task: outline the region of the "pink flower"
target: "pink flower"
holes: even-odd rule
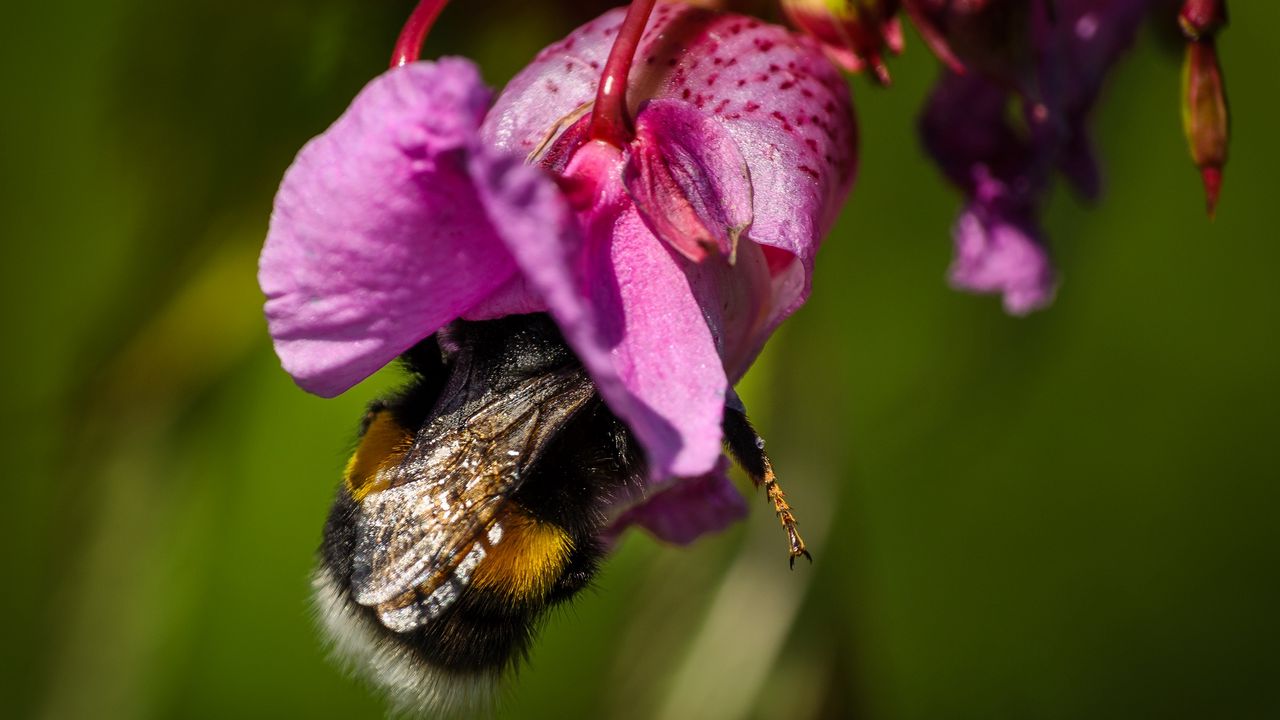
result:
[[[1131,43],[1143,18],[1155,0],[1057,0],[1051,13],[1046,3],[1019,4],[1000,0],[971,4],[979,9],[968,11],[966,3],[933,1],[914,3],[935,13],[918,12],[965,38],[977,34],[991,43],[977,54],[973,43],[951,43],[970,52],[957,54],[970,62],[966,73],[948,69],[935,89],[920,122],[925,145],[949,179],[965,193],[968,203],[953,231],[956,253],[950,276],[954,286],[976,292],[1002,292],[1007,312],[1022,315],[1050,303],[1057,283],[1038,218],[1041,201],[1060,171],[1080,195],[1093,200],[1100,192],[1100,180],[1086,125],[1107,73]],[[973,26],[986,16],[1003,19],[984,34]],[[1019,104],[1024,122],[1012,121],[1009,109],[1014,100]]]
[[[455,319],[490,319],[517,313],[550,312],[612,411],[630,427],[646,451],[654,479],[721,477],[721,422],[727,395],[778,324],[802,304],[809,293],[814,254],[854,180],[855,133],[846,83],[812,42],[757,20],[663,3],[653,12],[631,68],[626,96],[634,127],[620,142],[592,139],[590,106],[624,12],[609,12],[543,51],[493,103],[473,64],[459,59],[412,63],[373,79],[336,123],[303,149],[281,183],[259,269],[270,329],[283,366],[304,389],[325,396],[338,395]],[[688,527],[668,533],[684,539]]]

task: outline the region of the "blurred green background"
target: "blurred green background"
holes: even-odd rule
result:
[[[1208,222],[1178,124],[1178,56],[1148,31],[1114,78],[1096,120],[1109,189],[1096,208],[1058,192],[1047,217],[1064,282],[1055,306],[1024,320],[1003,316],[996,301],[948,290],[949,226],[959,203],[917,148],[913,119],[937,66],[914,35],[887,92],[853,80],[864,139],[860,181],[820,260],[813,302],[784,327],[742,387],[800,515],[817,561],[787,572],[783,539],[762,497],[749,521],[685,550],[630,534],[591,592],[554,617],[503,701],[503,718],[1280,718],[1280,528],[1280,303],[1277,180],[1280,164],[1279,4],[1240,3],[1221,44],[1235,116],[1233,153],[1217,222]],[[335,118],[365,81],[381,71],[411,1],[279,0],[265,1],[10,3],[0,33],[3,268],[5,498],[3,716],[22,718],[377,718],[385,713],[377,697],[327,664],[309,616],[307,578],[323,519],[364,403],[397,379],[383,374],[334,401],[307,396],[278,368],[265,331],[254,273],[276,183],[299,146]],[[428,54],[463,53],[479,59],[498,87],[538,49],[593,13],[585,3],[458,2],[429,41]]]

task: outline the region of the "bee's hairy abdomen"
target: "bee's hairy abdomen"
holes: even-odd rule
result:
[[[596,537],[606,520],[604,508],[613,496],[642,475],[640,454],[629,432],[595,395],[554,432],[488,523],[489,533],[481,558],[462,578],[457,596],[439,614],[425,615],[406,632],[393,632],[380,620],[379,607],[358,604],[352,577],[363,577],[356,558],[361,541],[361,504],[399,480],[392,470],[417,458],[408,448],[429,424],[460,402],[449,393],[473,397],[492,387],[518,389],[538,379],[541,368],[576,363],[546,316],[522,316],[488,323],[467,323],[450,334],[458,349],[448,363],[432,364],[441,355],[435,340],[405,356],[416,378],[407,389],[371,406],[363,424],[361,441],[350,461],[326,524],[315,582],[319,614],[334,643],[336,653],[390,693],[397,703],[446,711],[450,705],[479,703],[502,675],[525,657],[539,622],[550,607],[568,600],[590,583],[605,551]]]

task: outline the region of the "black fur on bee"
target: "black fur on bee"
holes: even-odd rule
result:
[[[362,421],[361,438],[326,523],[315,584],[319,614],[340,657],[390,693],[397,705],[445,710],[487,703],[500,676],[524,659],[538,623],[549,608],[568,600],[591,582],[605,551],[597,537],[607,520],[606,510],[619,493],[633,491],[645,474],[642,455],[630,431],[605,407],[588,376],[549,317],[540,314],[452,324],[443,337],[429,337],[402,357],[413,378],[400,392],[372,404]]]

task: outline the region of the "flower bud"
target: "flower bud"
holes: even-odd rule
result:
[[[818,40],[831,60],[849,72],[858,72],[870,67],[874,79],[882,85],[890,84],[890,76],[883,58],[886,50],[894,54],[901,53],[903,46],[902,30],[898,18],[899,0],[781,0],[782,8],[794,24]]]
[[[1188,42],[1183,71],[1183,123],[1192,159],[1201,172],[1206,194],[1207,211],[1212,218],[1216,209],[1222,178],[1222,171],[1226,161],[1229,137],[1229,117],[1223,77],[1212,37]]]
[[[1196,40],[1214,34],[1227,23],[1227,17],[1225,3],[1221,0],[1185,0],[1177,18],[1185,36],[1190,40]]]

